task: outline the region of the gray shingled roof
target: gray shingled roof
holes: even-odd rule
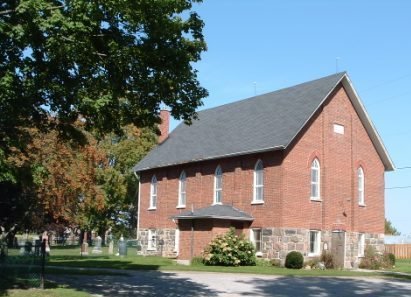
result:
[[[228,205],[221,205],[217,204],[211,206],[199,209],[192,211],[188,211],[184,212],[172,217],[172,218],[177,219],[223,219],[232,220],[249,221],[253,221],[254,219],[252,216],[232,206]]]
[[[134,167],[134,171],[140,171],[155,168],[223,157],[286,148],[311,117],[323,101],[341,80],[344,76],[345,72],[340,73],[273,92],[198,112],[199,120],[194,121],[190,127],[182,123],[172,131],[166,141],[156,147]]]

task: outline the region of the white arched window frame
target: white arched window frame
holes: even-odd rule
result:
[[[359,205],[365,205],[365,183],[365,179],[364,172],[362,168],[363,167],[359,167],[357,172],[358,182],[358,201]]]
[[[321,200],[320,191],[321,180],[321,176],[320,163],[318,159],[317,158],[312,161],[311,166],[311,199],[314,200]]]
[[[222,189],[223,175],[222,170],[220,166],[217,166],[216,171],[215,169],[214,184],[214,204],[222,204]]]
[[[157,179],[155,175],[152,178],[151,182],[150,191],[150,209],[156,209],[157,201]]]
[[[258,160],[254,168],[254,172],[253,191],[253,203],[260,203],[264,202],[264,168],[262,160]]]
[[[179,185],[178,202],[178,206],[176,206],[180,208],[186,206],[186,175],[185,171],[182,171],[179,178]]]

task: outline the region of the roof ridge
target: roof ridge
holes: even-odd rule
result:
[[[303,86],[303,85],[307,85],[323,80],[328,79],[332,77],[343,76],[347,74],[347,71],[342,71],[340,72],[322,77],[308,81],[299,83],[294,85],[287,86],[280,89],[257,95],[245,98],[231,102],[224,103],[224,104],[205,109],[198,111],[197,114],[199,114],[208,111],[225,107],[229,105],[231,105],[238,104],[245,101],[255,99],[264,96],[282,92],[291,89]],[[183,124],[185,123],[180,123]]]
[[[136,172],[151,169],[233,156],[284,149],[301,129],[323,101],[343,78],[347,76],[345,71],[264,94],[225,104],[198,112],[199,121],[194,121],[190,127],[182,123],[171,132],[167,140],[155,148],[133,168]]]

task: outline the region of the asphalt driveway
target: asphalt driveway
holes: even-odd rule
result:
[[[127,276],[112,275],[92,276],[68,276],[64,275],[48,276],[48,278],[69,285],[73,288],[91,293],[95,296],[126,296],[164,296],[168,297],[185,296],[206,296],[210,297],[219,296],[223,297],[242,296],[277,296],[281,297],[302,296],[324,297],[333,296],[370,296],[374,297],[389,296],[403,297],[411,295],[411,282],[397,280],[363,277],[350,278],[344,277],[305,277],[271,276],[201,272],[173,272],[151,271],[133,271]]]

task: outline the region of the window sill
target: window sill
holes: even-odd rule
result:
[[[308,257],[317,257],[321,255],[321,253],[308,253]]]
[[[148,211],[152,210],[156,210],[158,208],[154,207],[150,207],[146,210],[150,210]]]
[[[264,201],[253,201],[252,200],[251,205],[259,205],[264,204]]]
[[[258,257],[262,257],[263,255],[264,254],[260,251],[256,252],[255,256]]]
[[[322,199],[318,198],[312,198],[311,196],[310,200],[313,201],[318,202],[322,202]]]
[[[222,205],[222,202],[215,202],[211,205]]]
[[[157,249],[155,248],[147,248],[147,251],[157,251]]]
[[[179,209],[186,208],[186,205],[178,205],[177,204],[176,209]]]
[[[366,204],[362,203],[359,203],[358,206],[361,207],[366,207]]]

